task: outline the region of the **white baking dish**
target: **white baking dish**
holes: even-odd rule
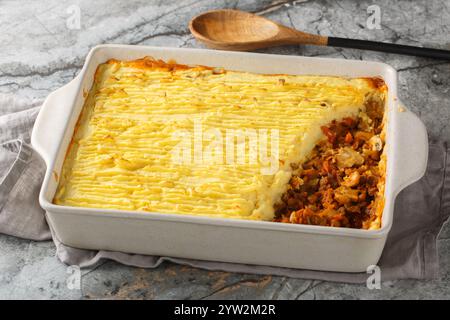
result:
[[[44,158],[47,168],[40,195],[40,204],[47,212],[49,221],[60,240],[67,245],[80,248],[112,250],[126,252],[252,264],[334,271],[357,272],[365,271],[368,266],[376,264],[381,254],[393,220],[394,200],[399,191],[418,179],[425,173],[428,151],[428,143],[426,130],[422,122],[413,114],[401,105],[397,98],[397,75],[395,70],[386,64],[374,62],[275,55],[224,51],[119,45],[100,45],[91,50],[79,75],[68,84],[49,95],[43,105],[35,124],[32,135],[32,145]],[[382,76],[388,87],[387,110],[388,114],[387,151],[388,160],[384,210],[381,230],[357,230],[353,229],[239,220],[168,214],[95,209],[61,206],[52,204],[58,178],[73,131],[84,102],[83,93],[90,89],[97,66],[109,59],[136,59],[147,55],[166,60],[173,59],[182,64],[198,64],[223,67],[229,69],[262,73],[308,74],[359,77]]]

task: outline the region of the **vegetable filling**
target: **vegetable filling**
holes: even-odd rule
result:
[[[366,113],[362,113],[356,118],[345,118],[341,121],[333,121],[329,125],[320,127],[326,138],[317,145],[308,160],[300,165],[293,165],[294,171],[289,183],[287,191],[283,195],[280,202],[275,205],[275,222],[369,229],[372,223],[379,215],[382,187],[384,180],[384,173],[379,166],[384,144],[382,137],[382,112],[373,108],[368,108]]]

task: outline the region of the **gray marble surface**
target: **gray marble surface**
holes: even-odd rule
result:
[[[72,79],[80,69],[90,48],[101,43],[118,43],[183,47],[201,47],[188,32],[187,23],[192,16],[203,11],[216,8],[237,8],[265,15],[289,26],[324,35],[341,36],[450,49],[450,0],[418,1],[329,1],[325,0],[289,1],[252,0],[174,1],[108,1],[10,0],[0,2],[0,44],[0,92],[28,98],[43,98]],[[439,238],[440,278],[432,281],[407,280],[384,282],[380,290],[370,290],[364,285],[353,285],[265,276],[206,271],[165,263],[153,271],[119,265],[113,262],[105,262],[94,268],[82,271],[81,289],[67,287],[68,268],[56,259],[54,245],[50,242],[36,242],[0,235],[0,298],[59,299],[121,298],[240,299],[357,299],[376,298],[395,299],[450,298],[450,227],[447,223]],[[427,59],[345,49],[291,46],[261,51],[282,54],[332,57],[381,61],[389,63],[399,71],[399,96],[426,124],[431,139],[450,139],[450,63]],[[367,8],[373,4],[378,5],[381,11],[380,29],[369,29]],[[75,19],[79,10],[79,28]]]

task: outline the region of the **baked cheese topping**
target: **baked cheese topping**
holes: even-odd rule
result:
[[[261,220],[272,220],[274,216],[274,205],[286,190],[292,171],[291,164],[304,161],[323,135],[320,127],[334,120],[357,115],[364,110],[367,99],[378,92],[373,80],[363,78],[351,79],[323,76],[268,75],[229,71],[200,66],[189,67],[148,58],[132,61],[111,60],[98,67],[92,87],[87,97],[65,160],[54,201],[57,205],[198,215]],[[243,140],[232,136],[239,132],[244,134]]]

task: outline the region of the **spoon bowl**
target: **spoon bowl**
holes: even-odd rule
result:
[[[326,38],[319,36],[309,34],[283,26],[266,18],[246,12],[235,10],[224,9],[222,10],[215,10],[206,12],[195,17],[190,21],[189,26],[191,33],[200,41],[204,43],[209,47],[217,49],[230,50],[238,50],[243,51],[287,44],[297,44],[302,43],[326,45]]]

